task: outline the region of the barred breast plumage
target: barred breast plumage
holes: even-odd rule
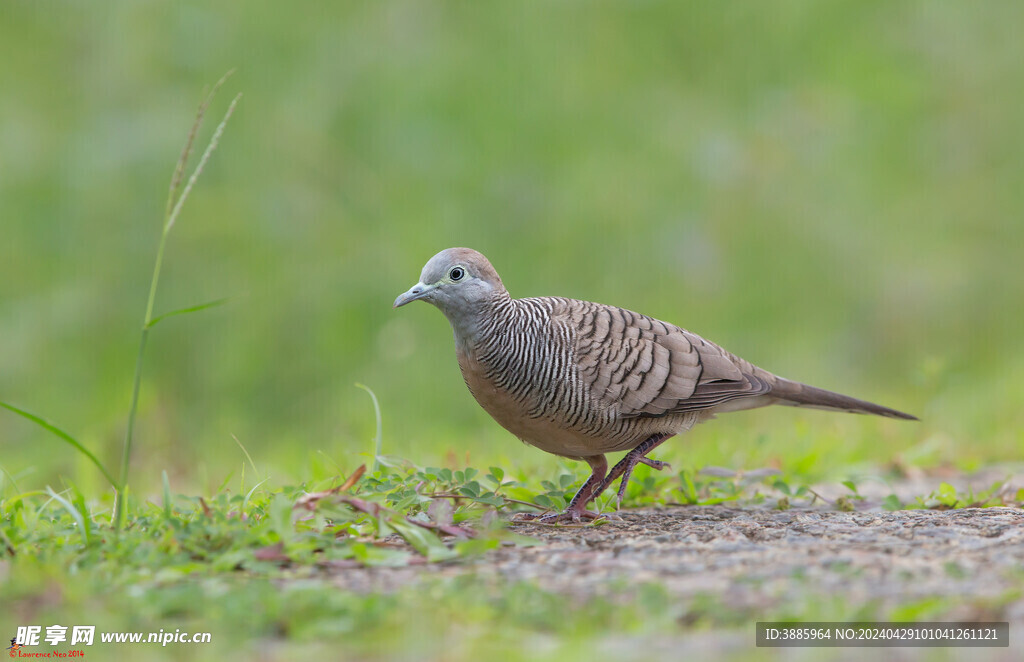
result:
[[[776,404],[813,407],[911,419],[910,415],[872,403],[780,378],[677,326],[614,306],[557,297],[513,299],[484,255],[467,248],[451,248],[436,254],[424,267],[419,283],[395,300],[395,308],[418,298],[436,305],[451,322],[459,364],[466,384],[479,403],[498,423],[524,441],[550,453],[588,461],[593,472],[564,513],[545,518],[555,520],[594,516],[585,506],[621,475],[620,498],[634,466],[641,462],[660,469],[665,464],[645,457],[656,445],[717,413]],[[609,473],[604,454],[617,451],[630,451]]]

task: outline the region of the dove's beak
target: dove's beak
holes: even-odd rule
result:
[[[393,304],[393,308],[398,308],[410,302],[424,297],[437,287],[434,285],[426,285],[422,283],[418,283],[404,293],[398,296]]]

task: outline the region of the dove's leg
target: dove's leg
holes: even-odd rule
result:
[[[553,523],[569,521],[578,522],[581,518],[597,519],[600,515],[586,509],[587,504],[598,496],[606,486],[605,477],[608,469],[607,460],[603,454],[590,457],[582,458],[591,466],[592,472],[590,477],[577,492],[564,512],[541,515],[521,513],[516,516],[516,521],[537,521],[543,523]]]
[[[619,502],[621,502],[633,470],[638,463],[644,463],[659,471],[670,466],[667,462],[648,459],[645,455],[662,443],[675,435],[669,434],[659,434],[651,436],[624,456],[613,468],[595,494],[595,498],[601,493],[617,478],[621,475],[620,487],[617,494]]]

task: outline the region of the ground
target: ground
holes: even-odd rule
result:
[[[600,649],[616,659],[677,659],[713,650],[718,658],[754,652],[754,621],[783,619],[840,621],[873,620],[883,615],[894,620],[1010,621],[1011,649],[885,649],[885,659],[1016,659],[1012,644],[1024,634],[1024,595],[1020,589],[1024,572],[1024,510],[1008,507],[886,511],[880,508],[844,512],[826,505],[780,510],[767,507],[685,506],[620,511],[620,518],[595,527],[512,524],[513,530],[544,542],[536,546],[503,546],[471,564],[344,570],[332,579],[339,586],[360,591],[389,591],[426,577],[471,575],[486,585],[524,580],[581,603],[600,597],[613,601],[642,585],[658,585],[668,594],[667,607],[679,610],[679,636],[663,633],[648,637],[610,635]],[[766,660],[796,655],[802,659],[864,659],[863,649],[760,649]],[[703,617],[710,627],[688,627]]]

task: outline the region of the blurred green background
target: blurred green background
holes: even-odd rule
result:
[[[170,239],[157,312],[230,296],[228,306],[162,323],[149,344],[131,485],[138,494],[156,490],[164,468],[178,489],[213,489],[244,461],[233,433],[277,482],[301,480],[315,464],[352,469],[372,446],[374,410],[356,381],[375,389],[384,412],[384,450],[427,466],[468,462],[550,470],[555,460],[519,443],[480,411],[461,382],[446,321],[427,305],[390,310],[433,253],[454,244],[474,247],[490,257],[514,296],[556,294],[622,305],[684,326],[777,373],[919,414],[921,424],[785,409],[731,414],[672,443],[661,456],[683,466],[796,466],[824,478],[845,467],[891,462],[972,466],[1019,459],[1024,449],[1022,324],[1024,320],[1024,136],[1020,121],[1024,92],[1024,6],[1018,3],[836,2],[634,3],[236,2],[9,2],[0,11],[0,396],[60,423],[115,467],[125,423],[135,351],[169,178],[204,86],[237,68],[212,110],[203,142],[234,93],[245,96]],[[103,478],[60,442],[20,418],[0,415],[0,465],[29,490],[67,477],[99,490]]]

